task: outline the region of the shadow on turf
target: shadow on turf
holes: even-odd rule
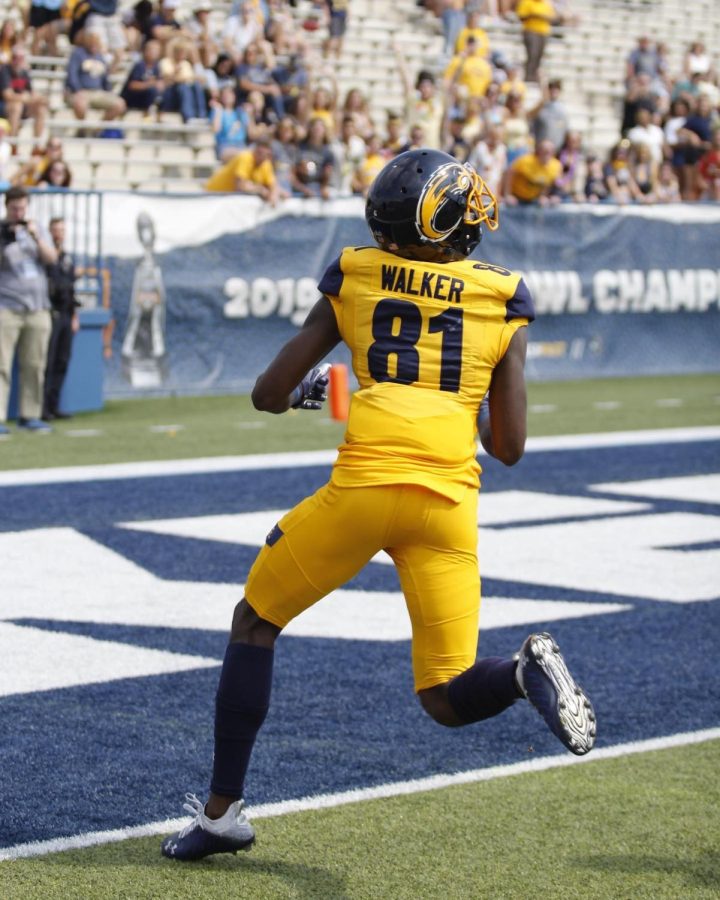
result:
[[[248,874],[254,877],[282,879],[291,891],[288,896],[303,898],[331,897],[335,900],[351,900],[343,877],[323,867],[291,862],[286,860],[259,857],[256,850],[252,853],[239,853],[236,857],[220,855],[193,863],[180,863],[162,857],[157,843],[157,853],[148,852],[147,844],[144,839],[141,844],[130,841],[88,848],[81,851],[60,852],[37,858],[36,862],[49,866],[68,869],[68,878],[72,880],[72,872],[82,868],[88,875],[90,871],[115,870],[131,866],[137,874],[128,874],[129,878],[139,883],[143,889],[152,887],[156,874],[166,883],[168,873],[176,871],[186,886],[196,875],[207,885],[207,879],[212,873],[234,875]]]
[[[626,854],[604,855],[598,854],[576,861],[577,865],[599,872],[607,872],[641,876],[654,873],[679,876],[686,885],[694,884],[699,887],[720,889],[720,852],[706,852],[693,859],[681,859],[649,854]]]

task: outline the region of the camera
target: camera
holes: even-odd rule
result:
[[[14,242],[16,239],[16,230],[18,226],[26,226],[27,224],[26,219],[11,223],[7,221],[0,222],[0,244],[5,245]]]

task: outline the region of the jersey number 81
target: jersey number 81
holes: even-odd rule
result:
[[[417,381],[419,376],[420,356],[416,346],[421,337],[423,324],[421,311],[413,302],[386,298],[378,302],[373,314],[372,327],[373,343],[368,350],[368,366],[370,374],[377,382],[395,382],[408,385]],[[442,333],[440,374],[439,387],[442,391],[459,392],[462,359],[463,309],[452,308],[430,318],[428,324],[428,333]],[[389,375],[389,358],[392,353],[396,356],[396,375]],[[393,334],[396,319],[399,323],[398,333]]]

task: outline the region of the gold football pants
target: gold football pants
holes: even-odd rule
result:
[[[281,628],[311,605],[352,578],[379,550],[386,550],[396,565],[412,625],[412,653],[415,687],[417,691],[443,683],[469,668],[476,660],[480,596],[480,581],[477,558],[477,489],[468,488],[465,498],[458,503],[416,485],[397,485],[343,488],[330,482],[285,515],[269,535],[250,572],[246,587],[246,599],[259,616]]]

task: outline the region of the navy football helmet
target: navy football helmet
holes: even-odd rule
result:
[[[365,217],[373,236],[381,248],[406,258],[432,261],[449,262],[467,257],[481,241],[483,224],[492,231],[498,227],[498,206],[496,198],[474,169],[443,152],[431,149],[418,149],[404,152],[388,162],[372,183],[367,199]]]

